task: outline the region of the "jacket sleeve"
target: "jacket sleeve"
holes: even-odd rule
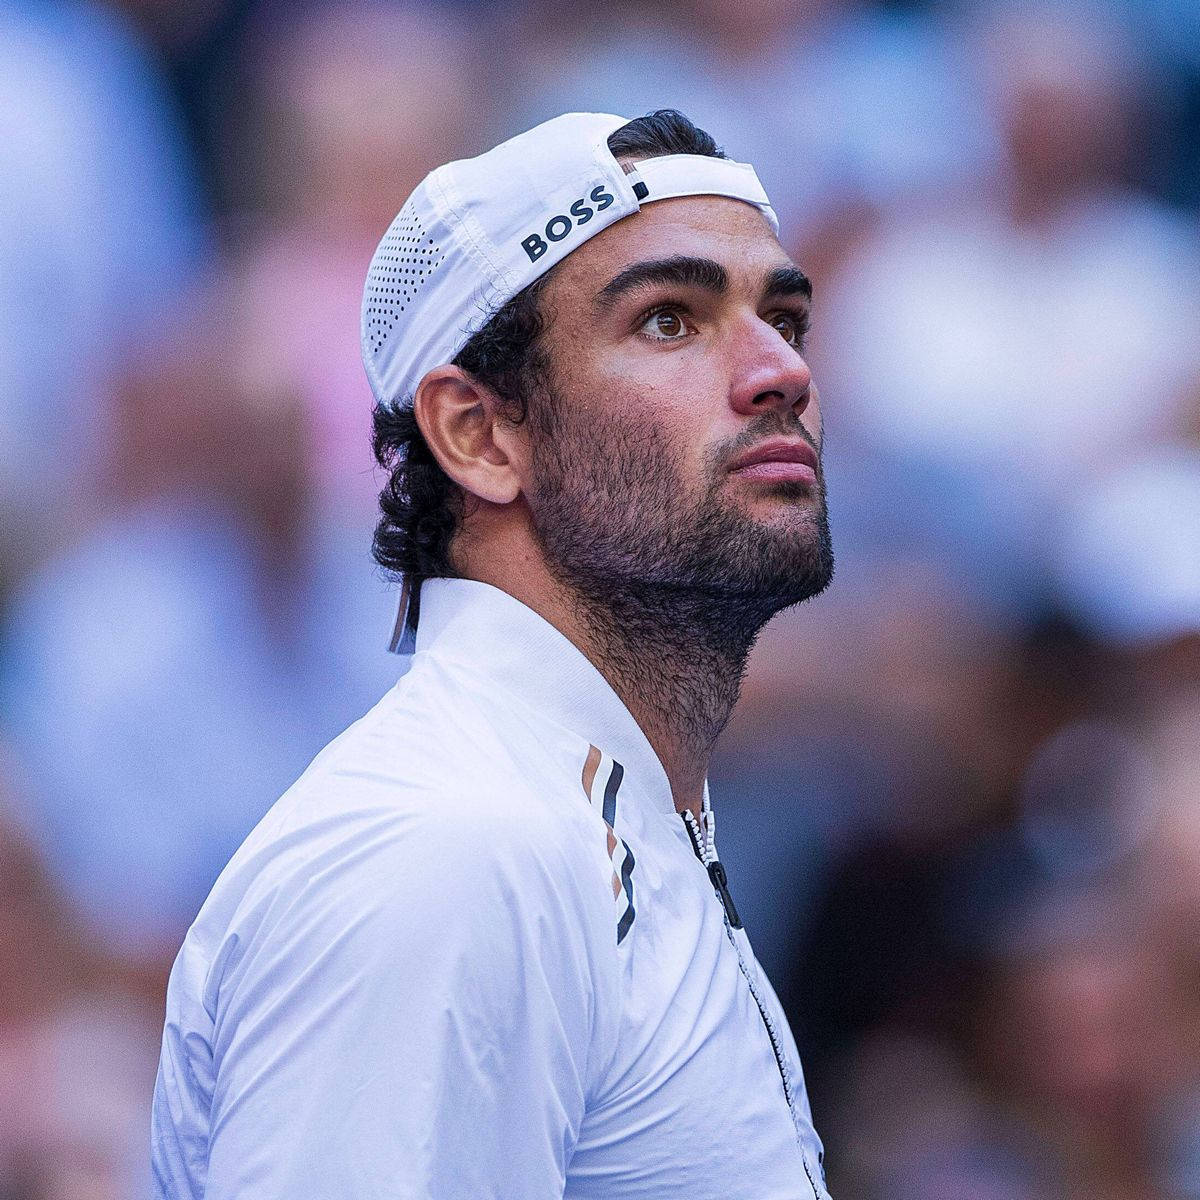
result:
[[[311,863],[304,876],[258,898],[209,975],[204,1006],[213,1015],[212,1082],[206,1200],[411,1197],[546,1198],[563,1195],[566,1171],[582,1122],[591,1076],[611,1055],[597,1012],[607,1001],[612,915],[600,902],[602,872],[574,840],[490,810],[465,816],[459,805],[429,815],[396,817],[366,826]]]

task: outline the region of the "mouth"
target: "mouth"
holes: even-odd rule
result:
[[[769,483],[789,482],[814,487],[817,481],[818,458],[814,449],[803,440],[771,439],[758,445],[735,459],[728,468],[730,474]]]

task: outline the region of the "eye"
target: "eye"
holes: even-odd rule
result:
[[[690,331],[682,315],[677,309],[668,307],[649,313],[640,327],[640,331],[655,340],[663,341],[680,340]]]
[[[780,312],[769,318],[769,322],[781,335],[787,342],[798,350],[803,350],[805,337],[808,329],[808,316],[785,312]]]

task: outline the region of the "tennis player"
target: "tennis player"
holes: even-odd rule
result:
[[[412,662],[394,690],[320,754],[233,856],[189,933],[172,972],[152,1125],[157,1195],[214,1200],[405,1197],[786,1200],[828,1196],[800,1063],[782,1011],[750,948],[718,853],[705,775],[711,749],[730,713],[754,636],[773,614],[824,589],[833,569],[824,506],[817,397],[803,353],[811,285],[779,244],[775,215],[752,167],[724,159],[710,137],[674,111],[632,120],[593,113],[560,116],[480,156],[436,169],[406,202],[372,259],[363,304],[362,351],[376,399],[375,454],[388,471],[375,557],[405,579],[396,643]]]

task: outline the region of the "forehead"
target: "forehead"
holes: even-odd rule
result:
[[[765,275],[778,267],[793,265],[762,214],[751,205],[729,198],[700,196],[657,201],[599,232],[562,261],[550,282],[550,299],[557,310],[589,302],[613,277],[631,265],[646,260],[686,256],[712,259],[725,268],[734,290],[757,291]]]

